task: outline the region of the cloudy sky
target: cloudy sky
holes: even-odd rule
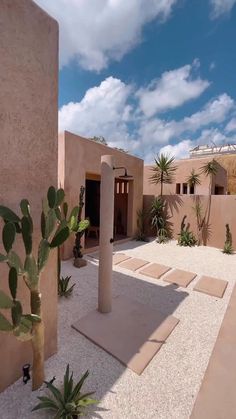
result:
[[[167,152],[179,158],[188,156],[188,150],[199,144],[222,144],[236,141],[236,51],[235,47],[236,33],[236,0],[34,0],[60,23],[60,49],[59,128],[87,137],[104,136],[109,145],[123,148],[145,159],[145,163],[151,163],[158,152]]]

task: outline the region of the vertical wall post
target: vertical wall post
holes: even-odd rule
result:
[[[112,266],[113,244],[113,236],[114,214],[114,163],[112,155],[105,155],[101,157],[101,180],[100,203],[100,226],[99,249],[99,263],[98,306],[98,310],[102,313],[109,313],[112,308]]]

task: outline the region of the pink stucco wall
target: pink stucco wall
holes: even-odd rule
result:
[[[41,206],[42,197],[46,194],[48,186],[57,184],[57,105],[58,83],[58,24],[44,12],[31,0],[1,0],[0,5],[0,120],[1,143],[0,164],[0,203],[8,206],[19,213],[19,203],[22,198],[28,198],[31,203],[32,215],[35,220],[34,241],[39,241],[39,233]],[[21,343],[14,337],[0,332],[0,392],[22,374],[22,365],[27,362],[31,362],[31,354],[30,343]],[[55,352],[57,347],[57,296],[56,253],[51,255],[49,263],[42,280],[42,287],[44,318],[46,325],[46,353],[47,357]],[[29,307],[29,293],[22,281],[19,281],[18,298],[24,301],[24,308]],[[6,274],[7,270],[5,266],[0,264],[1,288],[8,290]]]
[[[167,195],[176,193],[176,183],[186,183],[186,179],[190,174],[192,169],[194,169],[196,173],[201,173],[201,167],[208,161],[212,159],[208,158],[203,158],[201,159],[185,159],[177,161],[173,164],[177,167],[175,174],[174,181],[171,185],[166,184],[163,188],[163,194]],[[144,194],[147,195],[151,194],[158,195],[160,192],[160,185],[155,185],[150,183],[150,177],[153,173],[151,169],[152,166],[144,166]],[[218,164],[218,168],[216,176],[213,178],[212,189],[212,193],[214,193],[215,185],[223,186],[226,194],[227,188],[227,172],[222,166]],[[200,177],[201,184],[196,186],[195,194],[202,195],[209,195],[209,177],[207,177],[203,174],[201,174]]]
[[[114,156],[115,166],[125,166],[129,174],[133,175],[133,179],[130,183],[130,190],[129,194],[132,199],[128,204],[128,236],[135,235],[137,218],[136,214],[138,209],[142,208],[143,202],[143,160],[130,155],[79,136],[68,132],[65,132],[59,135],[59,157],[58,174],[59,182],[65,190],[68,202],[71,206],[78,205],[80,185],[85,186],[86,175],[91,174],[96,175],[100,175],[101,165],[101,156],[110,154]],[[63,251],[63,257],[66,258],[72,257],[72,252],[74,241],[72,236],[65,245]],[[123,174],[124,170],[114,172],[118,176]]]

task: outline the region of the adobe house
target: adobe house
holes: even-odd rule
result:
[[[209,195],[210,177],[204,175],[200,173],[203,165],[212,160],[212,157],[195,158],[186,159],[175,161],[174,165],[177,167],[174,177],[174,182],[171,184],[164,184],[163,189],[163,194],[166,195],[176,194],[179,195]],[[211,187],[211,195],[225,195],[227,192],[227,172],[217,161],[217,172],[215,176],[213,176],[213,181]],[[160,192],[160,185],[150,184],[150,177],[153,173],[152,169],[151,171],[152,166],[144,166],[144,195],[158,195]],[[196,173],[200,174],[200,179],[201,184],[197,185],[193,188],[190,188],[186,180],[190,175],[192,169],[194,169]]]
[[[115,181],[114,224],[113,230],[114,234],[114,240],[120,240],[135,236],[137,225],[137,210],[142,208],[143,204],[143,160],[126,153],[104,145],[89,139],[65,131],[59,135],[59,154],[58,173],[59,185],[64,188],[69,206],[79,205],[79,198],[80,186],[85,186],[85,205],[83,211],[83,217],[89,218],[91,226],[86,235],[85,240],[85,248],[90,248],[99,244],[100,190],[100,181],[101,159],[101,155],[114,155],[115,167],[121,167],[123,168],[114,170]],[[62,258],[67,259],[73,256],[72,252],[74,243],[74,239],[72,236],[64,246],[62,252]],[[125,169],[129,177],[124,177]]]

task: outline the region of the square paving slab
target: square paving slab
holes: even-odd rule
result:
[[[177,284],[179,286],[184,287],[186,288],[189,284],[197,275],[198,274],[194,273],[178,269],[175,269],[167,275],[164,279],[164,281],[171,283]]]
[[[126,255],[122,253],[117,253],[113,255],[113,264],[116,265],[120,263],[125,261],[126,260],[131,259],[131,257]]]
[[[171,315],[167,316],[158,311],[140,303],[123,296],[119,296],[113,299],[112,313],[102,314],[95,310],[91,312],[72,325],[72,327],[119,360],[123,364],[128,367],[136,373],[140,375],[157,352],[178,323],[180,321]]]
[[[124,262],[119,265],[120,267],[125,268],[132,271],[136,271],[137,270],[143,266],[148,264],[149,262],[146,261],[141,259],[135,258],[130,258],[130,259]]]
[[[206,276],[202,276],[197,283],[194,288],[195,291],[197,291],[213,296],[220,298],[222,298],[226,289],[228,282],[227,281],[216,278]]]
[[[153,278],[158,279],[172,268],[160,264],[154,263],[152,263],[152,264],[142,269],[139,273]]]

